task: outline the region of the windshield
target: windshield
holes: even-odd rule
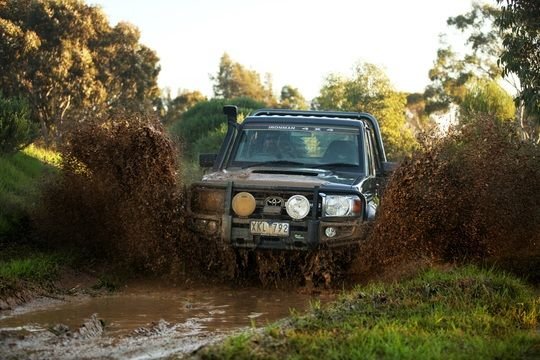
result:
[[[311,125],[260,125],[252,126],[243,129],[231,158],[230,167],[273,166],[332,167],[356,168],[363,166],[359,143],[359,128],[315,127]]]

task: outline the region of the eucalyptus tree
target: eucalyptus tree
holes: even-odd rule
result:
[[[157,86],[157,76],[159,72],[158,58],[154,51],[139,43],[140,34],[135,26],[121,22],[112,28],[102,9],[79,0],[2,0],[0,5],[0,90],[8,97],[23,97],[30,103],[32,119],[40,125],[42,135],[47,142],[57,139],[65,128],[76,124],[87,116],[120,107],[134,110],[149,109],[159,94]]]
[[[388,155],[392,158],[398,158],[408,154],[416,147],[416,141],[411,130],[407,125],[405,112],[407,103],[407,98],[405,94],[395,90],[386,74],[375,65],[367,63],[358,63],[354,69],[352,77],[335,74],[330,74],[326,79],[320,91],[320,95],[315,100],[315,108],[320,109],[366,112],[373,114],[379,121]]]
[[[214,82],[213,88],[215,97],[219,98],[228,99],[242,97],[246,97],[271,105],[275,105],[276,101],[272,92],[271,77],[268,73],[264,84],[261,78],[260,74],[254,70],[248,69],[241,64],[232,60],[229,54],[225,53],[221,56],[218,72],[209,78]]]

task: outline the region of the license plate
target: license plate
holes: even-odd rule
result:
[[[289,223],[283,222],[261,221],[250,221],[250,230],[251,234],[257,235],[280,236],[289,236]]]

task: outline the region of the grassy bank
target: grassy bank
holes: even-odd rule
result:
[[[24,150],[14,154],[0,156],[0,299],[15,295],[28,287],[45,285],[56,279],[61,265],[66,263],[66,257],[56,254],[46,253],[24,244],[24,238],[27,231],[29,214],[39,196],[39,192],[43,177],[47,171],[56,171],[55,166],[59,161],[59,156],[54,152],[31,145]]]
[[[540,301],[526,285],[514,277],[496,272],[467,267],[448,271],[428,271],[411,280],[400,283],[359,287],[328,307],[315,304],[307,315],[292,315],[289,319],[267,327],[262,332],[246,333],[229,338],[222,344],[202,350],[196,356],[205,359],[250,359],[254,358],[273,359],[382,359],[456,359],[533,358],[540,355],[540,336],[537,330],[540,308]]]
[[[39,195],[39,188],[44,172],[48,169],[54,169],[54,164],[58,163],[59,156],[54,152],[33,146],[29,146],[24,150],[15,154],[0,156],[0,237],[5,236],[18,230]]]

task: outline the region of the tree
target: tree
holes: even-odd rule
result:
[[[286,85],[282,87],[279,104],[279,107],[283,108],[292,109],[308,109],[309,107],[305,99],[297,88],[293,87],[289,85]]]
[[[500,15],[500,10],[490,5],[473,3],[471,12],[446,19],[447,25],[456,29],[465,35],[465,44],[468,48],[465,54],[458,54],[452,47],[445,43],[445,35],[441,39],[441,47],[437,52],[437,57],[433,67],[429,72],[431,83],[426,89],[424,95],[426,102],[426,110],[428,114],[448,111],[450,104],[460,104],[466,95],[468,82],[479,78],[500,79],[502,75],[501,69],[496,64],[502,48],[502,40],[495,21]]]
[[[90,6],[79,0],[4,0],[0,10],[0,84],[2,92],[9,97],[21,96],[29,100],[32,119],[40,124],[42,135],[47,143],[58,137],[64,127],[71,125],[69,120],[90,113],[97,113],[120,107],[132,110],[149,109],[158,95],[157,78],[159,71],[157,56],[153,51],[139,43],[139,31],[133,26],[122,22],[112,29],[100,7]]]
[[[30,113],[28,104],[23,99],[17,98],[5,98],[0,94],[0,155],[15,152],[19,150],[32,142],[36,134],[36,128],[30,119]]]
[[[320,91],[320,95],[315,100],[315,107],[319,109],[331,109],[349,111],[367,112],[372,114],[379,120],[387,151],[390,158],[398,158],[411,152],[416,143],[411,131],[406,126],[405,108],[406,104],[406,95],[395,90],[384,72],[373,64],[359,63],[355,67],[352,79],[334,74],[328,76]]]
[[[156,82],[160,69],[158,65],[159,59],[156,53],[149,48],[139,43],[140,39],[140,31],[133,25],[125,22],[121,22],[101,36],[95,38],[96,43],[91,46],[94,61],[102,62],[97,68],[97,77],[107,91],[106,98],[106,103],[109,108],[121,107],[133,111],[143,111],[150,108],[159,98],[160,92]]]
[[[171,124],[180,119],[183,113],[184,113],[192,107],[199,102],[207,100],[207,98],[199,91],[190,91],[184,90],[178,95],[173,99],[172,99],[169,91],[162,100],[162,104],[164,108],[164,112],[162,116],[162,122],[166,124]]]
[[[529,113],[533,115],[536,119],[536,127],[540,127],[540,16],[540,3],[536,0],[498,0],[499,3],[507,3],[502,8],[502,13],[496,23],[504,30],[503,39],[503,49],[500,58],[500,62],[503,66],[505,75],[512,73],[516,74],[520,80],[522,90],[518,97],[518,101],[522,101]]]
[[[462,124],[471,122],[477,118],[479,114],[487,115],[497,121],[505,121],[515,119],[516,108],[512,98],[495,80],[477,80],[468,90],[460,106],[459,110],[460,114],[459,119]]]
[[[266,85],[261,82],[260,76],[256,71],[247,69],[239,63],[233,61],[226,52],[221,58],[219,68],[217,74],[210,79],[214,82],[214,93],[217,98],[229,99],[241,97],[247,97],[271,105],[275,103],[275,99],[272,93],[271,76],[267,73],[266,80]]]

